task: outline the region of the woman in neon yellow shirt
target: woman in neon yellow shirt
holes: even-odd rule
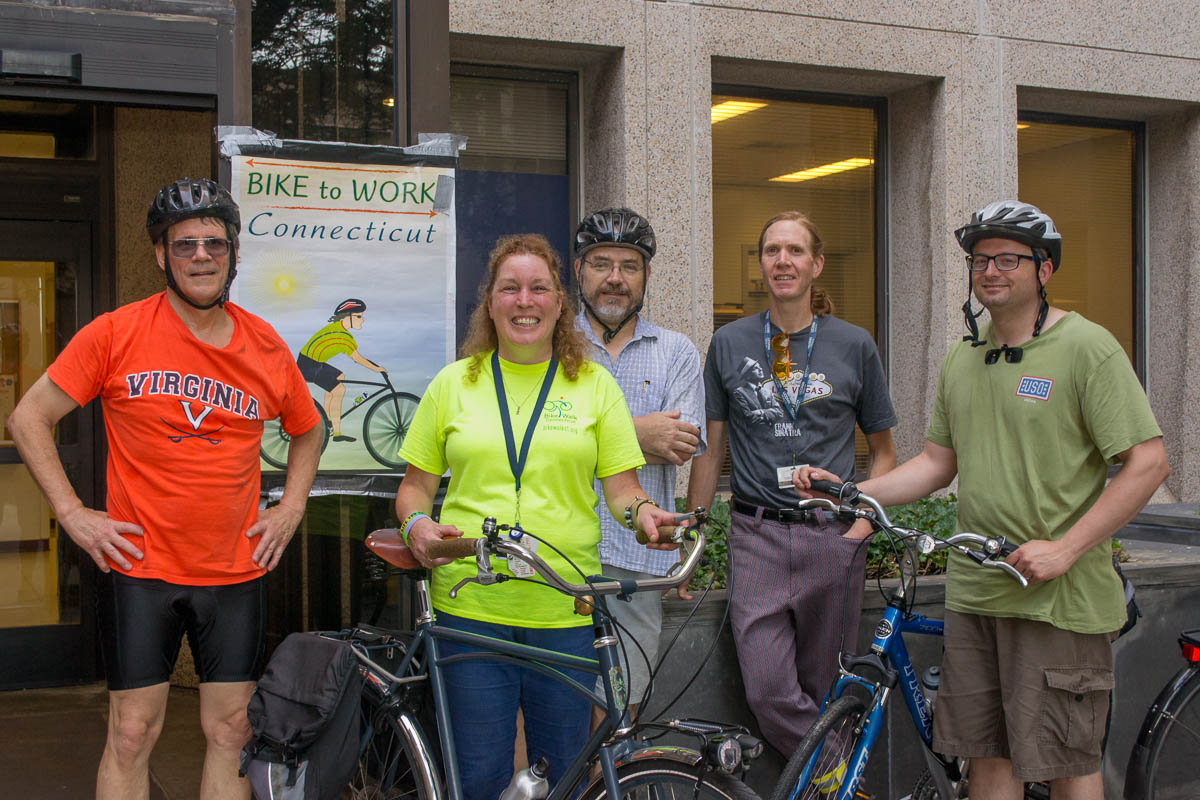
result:
[[[596,549],[600,536],[592,479],[599,476],[613,515],[622,520],[630,507],[635,528],[653,533],[657,525],[670,526],[672,514],[646,502],[635,472],[644,462],[624,397],[610,373],[585,359],[584,341],[573,324],[575,313],[560,281],[561,261],[543,236],[522,235],[500,239],[491,255],[487,280],[470,323],[461,359],[440,371],[426,391],[400,453],[409,466],[395,505],[416,558],[433,570],[432,594],[440,625],[594,658],[590,619],[573,614],[572,600],[543,585],[513,580],[486,587],[469,584],[452,600],[447,591],[462,578],[476,573],[473,560],[432,561],[424,554],[427,543],[444,537],[477,533],[485,516],[514,524],[552,543],[587,576],[601,571]],[[512,665],[477,660],[449,666],[446,674],[463,787],[467,799],[494,800],[510,781],[517,709],[523,709],[529,763],[547,756],[552,786],[587,740],[590,712],[587,700],[552,680]],[[443,472],[451,474],[439,523],[428,517]],[[564,576],[575,570],[547,546],[538,554]],[[581,673],[573,676],[585,684],[593,679]],[[443,654],[459,651],[447,643]]]

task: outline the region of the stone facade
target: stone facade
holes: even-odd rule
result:
[[[951,231],[991,198],[1017,195],[1017,113],[1033,111],[1145,122],[1146,132],[1146,309],[1147,391],[1166,437],[1173,473],[1159,499],[1200,498],[1200,427],[1189,399],[1200,393],[1200,367],[1187,357],[1189,342],[1200,338],[1200,312],[1188,297],[1200,278],[1197,207],[1200,195],[1200,61],[1194,54],[1200,23],[1183,3],[1159,0],[1132,7],[1108,0],[1079,4],[1039,4],[1022,0],[864,4],[840,1],[724,0],[665,2],[658,0],[450,0],[451,60],[573,70],[580,73],[583,208],[625,203],[646,211],[660,234],[655,283],[646,307],[650,318],[687,332],[703,351],[712,332],[712,148],[709,115],[713,83],[887,97],[887,228],[890,380],[901,423],[895,434],[902,459],[921,448],[941,358],[960,333],[966,279]]]

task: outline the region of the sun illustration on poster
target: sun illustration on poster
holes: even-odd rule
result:
[[[285,249],[275,249],[262,254],[247,270],[246,291],[258,309],[262,312],[283,314],[296,309],[309,307],[316,297],[318,288],[316,273],[309,259],[301,253]]]

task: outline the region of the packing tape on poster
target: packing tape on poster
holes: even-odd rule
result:
[[[240,154],[242,147],[253,146],[276,148],[280,147],[280,141],[274,132],[258,130],[250,126],[216,126],[216,134],[220,155],[226,159]]]
[[[450,133],[417,133],[418,144],[401,148],[406,154],[413,155],[445,156],[457,158],[460,151],[466,148],[468,137],[462,135]]]

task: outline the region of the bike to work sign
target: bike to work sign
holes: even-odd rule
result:
[[[402,471],[398,452],[420,397],[432,376],[455,356],[455,236],[453,158],[408,156],[398,149],[286,142],[262,155],[244,151],[231,157],[231,191],[242,212],[238,273],[230,299],[272,324],[295,354],[326,428],[320,471]],[[263,469],[280,469],[286,464],[288,440],[277,424],[268,423],[262,447]]]

